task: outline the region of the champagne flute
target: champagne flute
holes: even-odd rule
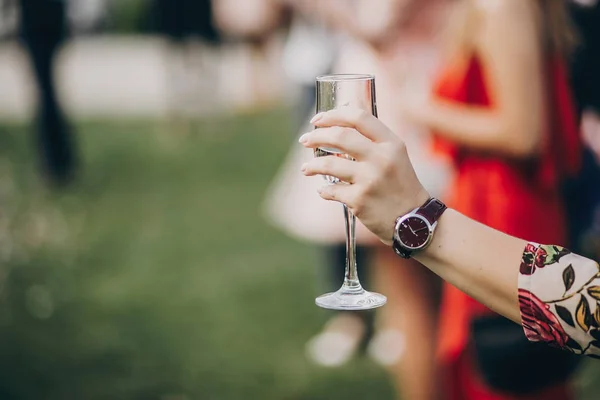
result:
[[[323,308],[338,310],[363,310],[376,308],[384,305],[387,300],[385,296],[364,290],[361,285],[357,274],[355,228],[356,218],[344,203],[343,207],[344,211],[346,234],[346,264],[344,281],[341,288],[337,291],[319,296],[316,300],[316,304]],[[373,75],[359,74],[336,74],[316,77],[316,109],[317,113],[345,106],[363,109],[377,116],[375,96],[375,79]],[[330,156],[343,157],[347,159],[353,159],[349,156],[334,148],[318,148],[314,150],[315,157]],[[346,184],[335,177],[325,176],[326,181],[330,184]]]

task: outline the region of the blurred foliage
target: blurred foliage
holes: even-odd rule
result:
[[[195,134],[184,138],[166,134],[156,122],[89,122],[77,125],[84,163],[79,183],[66,191],[49,191],[38,178],[27,128],[20,126],[0,126],[0,354],[0,398],[4,400],[129,399],[220,399],[334,400],[352,398],[391,400],[393,392],[382,370],[363,358],[340,370],[325,370],[312,366],[304,357],[304,343],[319,329],[327,314],[314,305],[313,297],[321,291],[317,270],[319,260],[313,247],[297,243],[266,225],[259,212],[264,192],[291,144],[286,112],[278,111],[264,114],[201,120]]]
[[[150,12],[150,8],[152,5],[152,0],[113,0],[109,2],[110,8],[110,31],[118,33],[137,33],[146,32],[151,29]]]

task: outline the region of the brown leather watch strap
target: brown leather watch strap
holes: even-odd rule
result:
[[[422,215],[424,217],[429,221],[429,223],[433,225],[439,218],[447,208],[445,204],[439,200],[435,198],[431,198],[430,200],[416,211],[416,214]]]

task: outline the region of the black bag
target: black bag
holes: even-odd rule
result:
[[[513,395],[526,395],[567,381],[576,369],[581,361],[581,357],[569,352],[550,347],[544,343],[532,343],[526,337],[521,326],[501,316],[490,316],[476,318],[472,323],[472,336],[471,349],[476,363],[483,379],[488,386],[497,391]]]

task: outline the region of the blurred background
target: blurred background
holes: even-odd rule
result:
[[[236,12],[216,23],[209,1],[182,2],[177,10],[170,9],[178,2],[143,0],[0,0],[0,399],[150,399],[173,400],[206,399],[396,399],[394,385],[384,367],[363,352],[337,368],[328,368],[310,359],[304,346],[331,316],[314,305],[314,297],[326,289],[321,270],[321,245],[282,234],[263,214],[270,187],[311,110],[313,77],[320,72],[295,68],[306,55],[289,48],[292,37],[301,37],[290,10],[248,2],[223,1]],[[591,359],[576,376],[582,399],[598,399],[600,364]],[[243,15],[257,17],[253,27],[236,31],[236,19]],[[316,69],[327,73],[331,63],[324,55]]]

